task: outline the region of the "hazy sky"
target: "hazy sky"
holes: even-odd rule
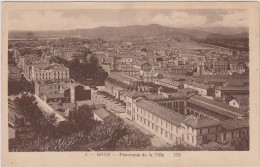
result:
[[[210,27],[214,26],[237,27],[248,27],[248,11],[244,10],[207,10],[203,9],[199,10],[195,9],[188,10],[113,10],[109,9],[105,10],[87,10],[21,10],[9,13],[8,18],[9,18],[8,25],[10,30],[64,30],[80,28],[94,28],[103,26],[114,27],[133,25],[139,25],[158,24],[171,27]]]

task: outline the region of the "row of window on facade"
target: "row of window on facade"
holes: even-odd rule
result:
[[[208,117],[202,114],[192,110],[188,109],[187,110],[187,115],[192,115],[196,117],[204,118],[208,118]]]
[[[44,79],[48,80],[46,79],[52,79],[52,77],[48,76],[50,77],[45,76],[47,77],[37,77],[34,79],[39,80]],[[68,77],[66,76],[60,76],[62,77],[59,76],[53,79],[68,79]]]
[[[55,91],[53,92],[51,91],[47,93],[51,94],[57,94],[58,92],[59,91]],[[40,95],[42,96],[46,94],[46,93],[42,93],[41,91]]]
[[[67,71],[60,71],[60,74],[59,72],[57,73],[54,72],[53,74],[56,75],[66,75],[70,73]],[[39,76],[49,76],[53,73],[36,73],[35,73],[37,77],[38,75],[39,74]]]
[[[184,107],[184,101],[178,101],[174,102],[168,102],[158,103],[161,105],[167,108],[180,108]]]
[[[162,136],[168,138],[168,136],[170,140],[173,140],[173,137],[174,135],[165,129],[164,129],[161,127],[160,127],[139,115],[137,115],[137,121],[138,121],[144,126],[148,126],[146,127],[150,128],[156,132],[161,134]],[[195,137],[194,136],[190,134],[186,134],[186,136],[187,141],[190,141],[190,139],[193,144],[195,139]],[[178,134],[178,129],[179,128],[175,127],[175,133]],[[182,135],[182,139],[180,140],[184,141],[185,136],[183,133]],[[171,131],[173,131],[173,125],[171,125]],[[176,138],[176,142],[178,141],[178,137],[174,137]],[[166,129],[167,127],[167,121],[166,123]]]

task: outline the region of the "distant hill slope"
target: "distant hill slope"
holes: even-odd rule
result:
[[[152,25],[147,25],[143,26],[137,25],[121,27],[102,27],[90,29],[78,29],[58,31],[31,31],[37,37],[57,37],[80,36],[85,36],[89,38],[95,38],[112,39],[116,39],[120,40],[129,37],[143,37],[147,36],[160,37],[185,38],[197,38],[202,39],[215,36],[218,37],[233,35],[241,33],[246,33],[244,28],[244,32],[239,29],[232,31],[232,28],[207,28],[202,29],[194,28],[195,29],[189,28],[172,28],[159,25],[155,24],[150,24]],[[27,31],[9,31],[9,38],[26,38]],[[236,36],[239,37],[239,35]]]
[[[236,28],[230,27],[196,27],[194,28],[184,28],[187,29],[198,30],[210,33],[216,34],[220,34],[225,36],[228,35],[226,36],[233,35],[243,33],[248,33],[249,31],[249,29],[245,27],[234,27]]]

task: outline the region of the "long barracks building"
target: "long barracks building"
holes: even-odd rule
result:
[[[172,108],[170,104],[177,104],[173,102],[166,102],[170,100],[166,98],[163,106],[162,104],[163,100],[157,101],[150,98],[145,95],[141,96],[133,92],[126,95],[126,110],[127,118],[139,125],[168,143],[174,145],[180,145],[180,144],[196,146],[212,141],[220,143],[225,143],[233,141],[234,139],[247,138],[248,140],[249,126],[248,118],[242,118],[247,114],[233,107],[227,106],[224,104],[220,104],[212,100],[207,99],[197,95],[187,98],[183,104],[185,108],[183,112],[180,112],[174,108]],[[178,105],[182,105],[182,101],[178,101]]]

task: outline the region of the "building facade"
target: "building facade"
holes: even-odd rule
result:
[[[63,65],[57,64],[36,64],[32,66],[32,80],[36,81],[47,80],[64,80],[69,79],[69,69]]]

